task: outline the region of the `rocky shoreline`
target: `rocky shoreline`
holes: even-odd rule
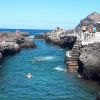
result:
[[[81,63],[81,65],[79,65],[80,68],[80,66],[83,68],[82,75],[85,76],[83,77],[87,79],[91,79],[95,80],[100,81],[100,60],[99,62],[100,56],[100,43],[92,43],[94,44],[90,44],[85,46],[80,49],[80,55],[79,60]]]
[[[16,35],[16,32],[0,32],[0,62],[2,62],[3,58],[8,55],[12,55],[17,53],[23,48],[35,48],[36,46],[34,43],[33,39],[31,39],[27,36],[29,36],[29,34],[24,32],[18,32]]]
[[[45,39],[46,43],[49,43],[57,45],[63,48],[67,48],[69,55],[67,53],[65,56],[65,63],[69,69],[76,69],[78,73],[79,73],[86,79],[90,79],[98,81],[100,81],[100,70],[99,66],[100,64],[99,60],[100,56],[99,51],[100,53],[100,45],[99,38],[97,38],[97,40],[98,42],[91,43],[87,45],[82,45],[82,41],[77,37],[81,31],[82,23],[85,22],[87,27],[88,28],[91,24],[93,25],[99,22],[100,20],[100,14],[99,14],[95,12],[92,13],[85,18],[81,20],[79,24],[74,28],[76,29],[70,30],[65,30],[58,27],[52,31],[44,34],[43,38]],[[98,24],[97,25],[97,26],[98,31],[97,29],[98,32],[100,28]],[[78,34],[75,34],[75,30],[76,32]]]
[[[68,67],[65,69],[71,72],[77,72],[77,75],[82,75],[77,77],[84,77],[82,78],[87,79],[94,80],[100,82],[100,60],[99,62],[100,56],[100,42],[96,42],[91,44],[86,45],[82,45],[82,42],[77,36],[74,32],[74,30],[65,30],[58,27],[56,29],[50,32],[45,33],[40,35],[37,35],[33,38],[38,39],[44,39],[46,43],[57,45],[61,47],[61,48],[65,48],[67,49],[65,57],[65,65]],[[18,52],[23,48],[34,48],[37,46],[34,43],[33,39],[32,39],[28,37],[30,35],[27,33],[19,32],[17,35],[16,32],[1,32],[0,35],[0,62],[2,62],[2,60],[5,56],[10,55],[16,54]],[[77,33],[80,32],[82,26],[82,22],[86,21],[87,22],[87,26],[89,27],[91,23],[90,22],[91,20],[92,24],[96,23],[96,21],[94,21],[94,17],[93,18],[90,16],[97,16],[99,15],[95,13],[92,13],[91,15],[81,21],[81,22],[75,29]],[[100,100],[100,94],[99,94],[96,100]],[[100,28],[99,26],[98,31]]]
[[[49,43],[57,45],[63,48],[67,48],[67,51],[65,57],[65,65],[67,66],[66,70],[69,70],[71,72],[77,72],[78,77],[83,77],[85,79],[92,80],[100,82],[100,60],[99,62],[100,56],[100,42],[96,42],[91,44],[86,45],[82,45],[82,41],[78,39],[75,35],[74,33],[74,35],[69,33],[69,34],[65,31],[59,34],[51,32],[52,33],[48,32],[50,33],[44,34],[46,43]],[[99,96],[96,98],[99,98],[95,100],[100,100],[100,99]],[[63,33],[64,35],[61,34]]]
[[[77,72],[78,77],[83,77],[85,79],[92,80],[100,82],[100,60],[99,62],[100,56],[100,44],[99,40],[98,42],[91,43],[87,45],[82,45],[82,41],[76,36],[79,35],[81,34],[82,23],[83,25],[84,21],[88,29],[91,25],[95,25],[97,28],[98,33],[100,30],[100,22],[99,24],[100,18],[100,14],[99,14],[95,12],[93,12],[93,13],[87,16],[86,18],[82,19],[78,25],[78,26],[74,27],[76,28],[73,30],[65,30],[58,27],[54,30],[50,32],[46,33],[45,34],[41,36],[37,36],[37,38],[40,38],[45,39],[46,43],[48,43],[60,46],[62,48],[67,48],[67,51],[65,57],[65,65],[67,66],[66,70],[69,70],[71,72]],[[100,100],[100,95],[99,93],[96,99],[96,100]],[[76,31],[77,35],[75,35],[75,34],[74,30]]]
[[[69,47],[67,48],[72,49],[73,46],[76,41],[77,37],[75,36],[71,33],[72,34],[71,36],[69,31],[58,28],[59,29],[56,29],[50,32],[44,34],[43,39],[47,42],[45,43],[57,45],[61,47],[62,48],[66,48]]]

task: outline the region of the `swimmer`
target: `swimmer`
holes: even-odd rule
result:
[[[29,77],[29,79],[33,77],[31,73],[29,73],[25,76],[27,76],[28,79]]]

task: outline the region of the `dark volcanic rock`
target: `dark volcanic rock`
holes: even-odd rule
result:
[[[88,79],[99,80],[100,82],[100,43],[95,43],[87,46],[83,46],[85,47],[81,48],[81,51],[80,49],[81,54],[79,58],[80,62],[81,62],[81,66],[78,66],[83,68],[82,72],[83,71],[82,73],[85,78]]]
[[[75,42],[76,42],[77,38],[76,36],[63,36],[65,37],[61,37],[60,40],[60,47],[66,48],[69,47],[67,48],[72,49]]]
[[[19,47],[20,46],[22,48],[36,48],[36,46],[33,40],[34,39],[25,38],[23,43],[20,43]]]
[[[46,43],[50,43],[60,46],[61,48],[65,48],[69,47],[67,48],[72,49],[73,46],[77,39],[77,37],[72,34],[72,30],[70,31],[65,31],[60,33],[59,31],[59,33],[55,32],[51,32],[50,34],[50,32],[44,35],[44,40],[45,38]]]
[[[11,55],[15,54],[20,51],[21,48],[35,48],[36,46],[34,43],[33,39],[32,39],[28,37],[30,35],[28,33],[22,32],[18,32],[16,35],[16,32],[0,32],[0,62],[3,60],[1,59],[5,57],[3,56]]]
[[[20,49],[19,45],[14,43],[15,42],[4,42],[4,41],[0,43],[0,52],[1,52],[3,56],[10,55],[14,54],[20,51]]]
[[[43,34],[38,34],[36,35],[35,35],[34,39],[44,39],[45,37],[45,35]]]
[[[100,22],[98,22],[97,25],[97,31],[100,32]]]
[[[29,33],[25,32],[21,32],[21,36],[28,37],[29,35]]]
[[[29,34],[24,32],[19,32],[17,36],[16,37],[16,33],[14,32],[1,32],[0,35],[0,41],[3,42],[1,41],[10,42],[15,42],[13,43],[17,44],[22,47],[33,48],[35,48],[36,47],[33,40],[27,36],[29,36]]]

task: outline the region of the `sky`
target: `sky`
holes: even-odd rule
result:
[[[27,29],[53,29],[58,26],[59,27],[63,28],[68,29],[74,28],[80,21],[82,19],[88,15],[89,14],[95,11],[99,13],[100,13],[100,0],[0,0],[0,28],[10,28]]]

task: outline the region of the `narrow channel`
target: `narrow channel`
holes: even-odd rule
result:
[[[46,41],[40,40],[35,40],[37,47],[36,49],[24,49],[19,53],[13,56],[9,56],[5,58],[2,65],[0,69],[0,100],[94,100],[97,94],[100,90],[100,89],[99,85],[95,82],[94,82],[87,80],[82,79],[77,77],[77,75],[72,73],[67,72],[64,63],[65,50],[60,48],[57,46],[49,45],[44,42]],[[30,79],[29,79],[25,76],[29,73],[30,73],[34,76]]]

